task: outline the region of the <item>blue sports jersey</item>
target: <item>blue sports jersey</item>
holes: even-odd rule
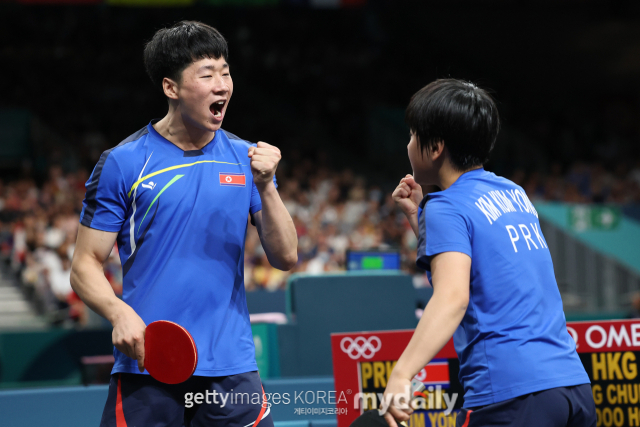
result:
[[[163,137],[153,128],[152,122],[116,146],[104,152],[87,183],[80,223],[98,230],[118,233],[117,242],[123,270],[123,298],[147,324],[156,320],[169,320],[184,326],[194,338],[198,351],[198,364],[194,375],[209,376],[225,376],[257,370],[254,347],[244,289],[244,249],[248,215],[262,210],[261,201],[252,176],[248,151],[251,144],[221,129],[215,133],[213,140],[200,150],[184,151]],[[136,362],[114,348],[115,364],[112,373],[139,373]]]
[[[427,195],[418,210],[420,228],[417,265],[429,271],[429,257],[444,252],[461,252],[471,257],[470,288],[470,301],[462,321],[454,335],[454,343],[460,362],[460,379],[465,391],[465,407],[480,406],[551,388],[589,383],[589,379],[576,351],[575,342],[567,331],[561,297],[555,279],[551,256],[540,228],[537,212],[521,187],[482,168],[464,173],[449,189]]]

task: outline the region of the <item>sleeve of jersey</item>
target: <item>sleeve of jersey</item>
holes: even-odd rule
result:
[[[80,223],[88,227],[104,231],[115,232],[120,231],[125,218],[127,206],[127,198],[124,178],[114,156],[105,151],[102,155],[91,176],[85,185],[86,189],[85,197],[83,201],[83,209],[80,216]]]
[[[261,210],[262,210],[262,205],[260,196],[257,188],[255,184],[252,179],[252,191],[250,203],[250,214],[252,215]],[[275,174],[273,180],[276,187],[278,187]],[[252,221],[253,224],[253,218]]]
[[[472,256],[470,236],[465,219],[453,205],[450,201],[441,198],[429,200],[422,212],[418,250],[417,265],[421,268],[430,271],[430,257],[445,252],[460,252]]]

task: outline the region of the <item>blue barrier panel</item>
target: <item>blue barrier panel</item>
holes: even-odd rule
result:
[[[335,274],[311,275],[293,274],[288,281],[287,310],[293,325],[280,325],[278,329],[280,348],[280,372],[283,377],[332,375],[332,363],[330,333],[379,330],[412,329],[418,324],[415,316],[416,300],[416,291],[413,285],[411,276],[403,273],[381,272],[350,272]],[[291,343],[284,342],[283,333]]]
[[[82,385],[81,368],[81,360],[82,356],[107,355],[112,353],[111,330],[93,330],[75,331],[56,329],[42,331],[0,332],[0,388],[35,387],[43,387],[47,383],[58,386],[63,385]]]
[[[311,427],[336,427],[337,425],[337,420],[312,420],[311,423]],[[276,426],[274,427],[278,427],[280,426]]]
[[[286,421],[274,422],[274,427],[310,427],[311,423],[307,420],[302,420],[300,421]]]
[[[265,313],[274,312],[285,313],[286,309],[285,298],[285,291],[281,290],[273,291],[273,292],[262,290],[255,290],[246,293],[247,306],[250,314],[259,313]]]
[[[279,290],[273,292],[261,290],[246,292],[247,305],[248,309],[251,314],[276,312],[281,313],[286,313],[286,296],[285,291]],[[424,306],[430,298],[433,291],[431,288],[416,288],[416,303]]]
[[[305,420],[336,422],[336,414],[327,413],[329,408],[334,409],[339,396],[335,395],[334,381],[332,377],[317,377],[313,378],[272,379],[263,381],[265,392],[269,394],[271,405],[270,409],[274,421],[289,421],[296,422]],[[318,412],[315,416],[312,412]],[[323,408],[325,413],[321,413]]]
[[[90,386],[88,387],[75,387],[6,391],[0,392],[0,425],[10,427],[75,427],[98,426],[107,396],[108,386]]]

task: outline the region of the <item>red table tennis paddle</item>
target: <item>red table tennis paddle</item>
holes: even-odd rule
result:
[[[154,379],[167,384],[177,384],[185,381],[191,377],[197,366],[198,357],[196,344],[189,332],[181,326],[173,322],[162,320],[151,322],[146,328],[145,339],[145,368]]]

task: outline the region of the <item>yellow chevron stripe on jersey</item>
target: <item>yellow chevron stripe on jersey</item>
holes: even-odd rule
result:
[[[130,190],[127,195],[131,198],[131,194],[135,188],[144,181],[152,177],[163,173],[181,168],[188,167],[198,164],[205,163],[214,163],[231,165],[242,166],[246,166],[239,163],[234,163],[224,162],[212,160],[204,160],[188,164],[178,165],[163,169],[149,174],[139,179],[135,182]]]

